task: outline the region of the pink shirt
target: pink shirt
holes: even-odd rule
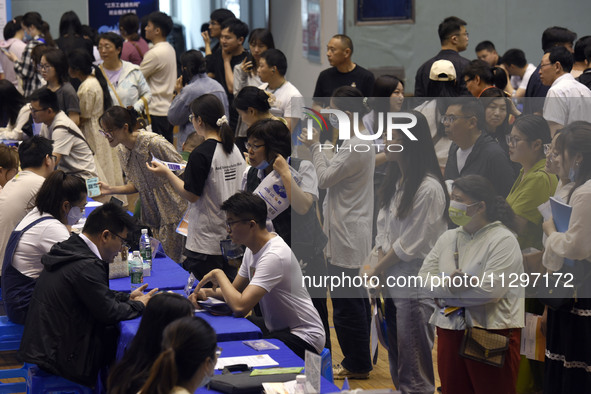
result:
[[[125,41],[122,48],[121,59],[122,60],[128,61],[139,66],[147,51],[150,49],[147,43],[144,39],[140,37],[139,41]],[[140,57],[140,51],[142,54]]]

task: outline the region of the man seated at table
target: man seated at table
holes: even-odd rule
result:
[[[49,253],[41,257],[44,268],[38,279],[31,300],[18,356],[20,360],[36,364],[43,370],[90,387],[96,385],[99,369],[108,365],[114,359],[118,334],[116,325],[119,321],[136,318],[141,315],[149,299],[156,290],[143,294],[144,285],[130,294],[109,290],[108,265],[121,250],[128,232],[134,229],[133,219],[119,206],[109,203],[97,208],[89,215],[81,235],[74,234],[68,239],[53,246]]]
[[[268,232],[266,228],[267,206],[260,197],[246,192],[240,192],[235,194],[222,204],[221,209],[226,212],[227,229],[233,242],[247,246],[237,277],[231,283],[223,271],[219,269],[212,270],[202,279],[189,299],[195,304],[197,300],[213,297],[224,300],[237,316],[246,316],[258,302],[260,306],[264,321],[251,316],[250,320],[261,328],[264,338],[278,338],[300,357],[304,358],[306,349],[320,354],[325,342],[325,332],[320,318],[302,281],[301,269],[291,250],[282,238],[275,233]],[[213,288],[201,288],[208,283],[212,283]]]

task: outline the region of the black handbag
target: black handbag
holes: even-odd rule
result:
[[[221,375],[215,375],[211,380],[207,387],[209,389],[219,391],[226,394],[255,394],[262,393],[263,389],[262,382],[285,382],[295,380],[297,375],[296,373],[256,376],[251,376],[252,369],[245,364],[238,364],[225,367]]]

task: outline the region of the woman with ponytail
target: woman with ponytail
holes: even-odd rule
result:
[[[435,245],[425,259],[418,275],[423,279],[424,297],[434,297],[438,306],[429,321],[436,326],[438,339],[437,360],[443,393],[515,393],[520,359],[520,345],[521,329],[524,325],[524,309],[523,288],[501,283],[501,278],[519,277],[523,273],[522,254],[515,234],[515,215],[503,197],[497,195],[493,186],[486,178],[478,175],[468,175],[455,180],[452,189],[449,211],[450,219],[459,227],[447,231],[440,236]],[[459,352],[467,327],[476,327],[510,338],[503,365],[499,367],[462,357]],[[440,282],[428,280],[435,277],[442,278]]]
[[[188,218],[189,225],[185,253],[187,257],[183,264],[184,268],[193,273],[199,280],[210,271],[216,268],[222,269],[232,281],[235,276],[238,268],[230,266],[221,254],[220,241],[226,238],[225,214],[219,209],[223,202],[239,190],[241,185],[241,175],[245,169],[244,157],[234,143],[234,134],[229,125],[222,102],[213,94],[206,94],[192,101],[190,119],[197,133],[205,138],[204,142],[192,151],[184,175],[184,181],[179,178],[166,166],[153,160],[149,170],[158,175],[166,178],[172,185],[178,194],[190,203]]]
[[[85,180],[77,176],[65,174],[62,170],[56,170],[45,180],[36,197],[35,206],[21,221],[12,233],[8,242],[5,254],[1,280],[2,296],[4,300],[8,318],[15,323],[24,324],[31,296],[37,279],[43,269],[41,257],[48,252],[55,243],[67,240],[70,236],[69,227],[77,223],[83,215],[87,196]]]
[[[113,105],[107,83],[103,75],[93,63],[93,57],[85,49],[74,49],[69,56],[69,74],[71,78],[75,78],[81,81],[77,94],[80,102],[80,129],[94,153],[97,165],[102,169],[105,179],[100,179],[109,185],[124,186],[121,166],[115,150],[111,149],[107,140],[99,134],[99,117]],[[126,204],[127,196],[119,196]]]
[[[187,203],[175,192],[171,183],[153,175],[145,164],[156,158],[167,162],[182,163],[182,158],[173,145],[160,135],[144,130],[139,130],[137,126],[137,112],[131,108],[127,109],[119,106],[113,106],[104,112],[99,119],[99,131],[117,153],[120,164],[127,178],[128,183],[122,186],[111,185],[103,181],[99,182],[102,195],[139,193],[141,208],[140,221],[151,228],[153,236],[160,241],[166,254],[177,263],[181,263],[184,237],[175,231],[187,208]]]
[[[187,394],[194,393],[197,389],[206,385],[214,374],[214,370],[220,351],[217,345],[215,332],[211,326],[201,318],[195,317],[185,317],[169,324],[164,331],[161,352],[151,369],[149,378],[140,391],[143,394]]]
[[[23,16],[22,25],[25,31],[25,39],[29,40],[23,52],[21,59],[18,59],[15,54],[10,53],[6,55],[14,62],[14,66],[17,76],[21,78],[23,83],[24,96],[27,97],[36,90],[43,86],[43,82],[40,75],[37,71],[32,58],[32,52],[35,47],[42,44],[52,47],[56,46],[50,33],[49,25],[44,21],[38,12],[28,12]]]

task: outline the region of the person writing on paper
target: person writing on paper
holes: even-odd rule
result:
[[[449,200],[433,145],[427,120],[420,112],[410,111],[417,119],[417,124],[411,131],[418,141],[411,141],[402,131],[394,130],[391,140],[385,140],[386,147],[393,147],[385,152],[386,160],[385,175],[378,191],[378,205],[376,246],[378,253],[377,264],[371,275],[410,278],[417,275],[424,259],[440,236],[447,228],[447,209]],[[428,322],[435,309],[433,298],[417,298],[417,289],[410,285],[405,288],[391,287],[383,291],[385,306],[385,316],[388,327],[388,337],[397,339],[389,342],[388,353],[392,380],[396,388],[405,393],[433,393],[435,389],[432,355],[434,339],[434,328]]]
[[[191,114],[189,118],[198,134],[206,140],[191,152],[184,174],[184,182],[164,164],[154,161],[147,168],[151,173],[164,177],[181,197],[189,202],[187,242],[184,253],[187,257],[182,266],[194,274],[199,280],[210,271],[216,268],[222,269],[231,279],[235,276],[237,267],[230,266],[221,254],[220,241],[226,238],[224,230],[224,217],[219,208],[223,201],[240,189],[241,176],[245,168],[244,158],[234,143],[234,134],[229,125],[222,102],[214,94],[205,94],[194,100],[191,105]]]
[[[110,147],[116,149],[122,169],[126,175],[128,183],[122,186],[109,185],[105,182],[99,182],[102,195],[139,193],[141,208],[140,221],[151,228],[153,236],[160,241],[166,254],[180,265],[185,238],[175,231],[187,208],[187,203],[176,193],[169,182],[153,175],[145,165],[155,157],[168,162],[181,163],[182,158],[173,145],[160,135],[144,130],[137,130],[137,111],[117,106],[109,108],[99,119],[100,133],[108,140]]]
[[[88,217],[81,234],[74,234],[65,241],[57,244],[42,259],[44,268],[38,279],[33,292],[18,354],[19,360],[36,364],[43,370],[89,387],[94,387],[97,382],[99,371],[113,360],[119,334],[118,323],[123,320],[134,319],[142,314],[148,302],[157,289],[142,294],[148,283],[128,294],[109,289],[108,266],[127,243],[126,238],[135,226],[134,220],[124,209],[113,203],[107,203],[95,209]]]
[[[242,189],[252,193],[259,188],[262,182],[271,182],[280,187],[284,187],[289,205],[272,220],[267,220],[267,227],[278,234],[292,249],[302,268],[303,275],[320,278],[326,275],[327,271],[323,250],[327,241],[316,214],[316,203],[318,199],[318,181],[315,169],[311,162],[291,157],[291,136],[286,124],[277,120],[268,119],[255,122],[247,131],[247,149],[249,162],[251,166],[243,175]],[[312,301],[323,322],[327,339],[325,347],[330,348],[328,313],[326,302],[327,290],[325,286],[309,286],[308,291],[312,297]],[[293,170],[299,180],[294,182]]]
[[[576,121],[563,128],[556,140],[557,155],[555,159],[562,173],[567,173],[569,178],[574,184],[565,201],[572,209],[567,232],[557,232],[554,220],[559,220],[551,218],[543,223],[543,229],[547,237],[543,259],[543,264],[549,271],[568,272],[575,270],[573,285],[578,287],[575,300],[567,307],[559,309],[548,308],[547,325],[547,333],[544,388],[546,393],[571,393],[581,391],[581,387],[588,387],[591,382],[591,372],[584,366],[591,365],[591,343],[585,340],[591,330],[591,288],[588,274],[591,268],[591,244],[588,237],[591,232],[591,212],[589,208],[591,201],[591,123]],[[565,267],[565,259],[575,260],[573,266]]]
[[[304,359],[306,349],[320,355],[325,343],[325,332],[320,318],[305,287],[301,286],[302,282],[302,275],[300,267],[291,250],[282,238],[275,233],[268,232],[266,228],[267,206],[262,198],[247,192],[238,192],[222,203],[221,209],[226,215],[226,226],[233,243],[246,245],[246,249],[240,269],[232,283],[222,270],[215,269],[204,276],[189,299],[196,305],[196,301],[212,297],[224,300],[236,316],[246,316],[258,302],[262,312],[264,323],[257,319],[249,318],[262,329],[264,338],[275,338],[280,340],[300,357]],[[208,283],[212,284],[214,288],[203,288]]]
[[[51,247],[56,243],[65,241],[71,236],[67,226],[75,225],[83,215],[87,194],[86,185],[83,179],[74,175],[68,175],[57,169],[46,179],[37,195],[34,208],[15,228],[10,238],[5,252],[2,279],[2,294],[8,318],[13,322],[24,325],[30,300],[37,279],[43,269],[41,257],[50,251]]]
[[[450,219],[459,227],[447,231],[440,236],[433,248],[425,258],[418,275],[424,280],[424,296],[436,298],[437,307],[429,321],[437,328],[437,360],[443,393],[500,393],[515,394],[520,357],[521,329],[524,325],[524,303],[522,287],[501,286],[500,277],[518,276],[523,273],[522,256],[518,241],[512,232],[514,228],[514,213],[503,198],[496,193],[493,185],[485,178],[479,175],[467,175],[454,181],[449,209]],[[510,338],[503,367],[492,366],[460,356],[459,351],[466,327],[482,327],[488,331]],[[457,278],[454,286],[447,281],[433,282],[427,278],[450,277]],[[460,278],[468,284],[458,283]],[[472,277],[479,277],[476,284]],[[460,307],[455,312],[451,307]]]
[[[164,331],[161,352],[152,367],[147,381],[139,392],[143,394],[189,394],[207,385],[213,376],[218,357],[221,353],[221,349],[217,347],[216,334],[212,327],[204,320],[198,317],[185,317],[169,324]]]
[[[147,380],[150,374],[150,370],[161,351],[163,332],[167,325],[178,319],[194,316],[194,307],[184,296],[172,292],[156,294],[147,305],[136,334],[116,366],[111,369],[108,381],[108,393],[113,394],[137,393]]]

